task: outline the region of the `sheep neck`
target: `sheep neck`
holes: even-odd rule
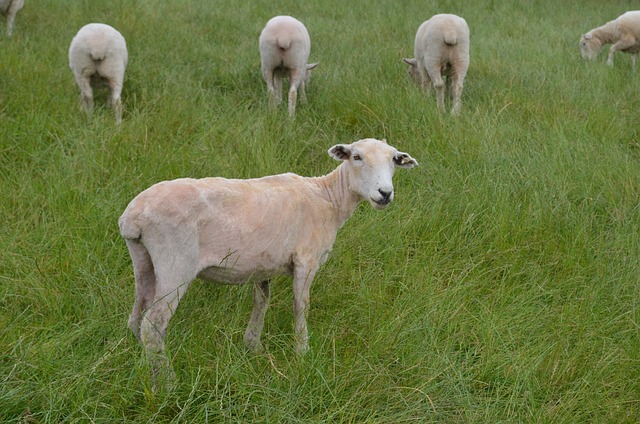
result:
[[[336,220],[338,227],[342,226],[347,219],[349,219],[362,199],[350,190],[349,183],[348,163],[344,162],[330,173],[324,176],[313,178],[321,190],[323,197],[332,204]]]
[[[591,35],[599,40],[603,46],[604,45],[613,43],[615,40],[615,31],[616,33],[615,25],[615,21],[611,21],[606,24],[600,27],[596,28],[591,31]]]

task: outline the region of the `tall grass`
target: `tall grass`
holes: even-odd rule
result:
[[[235,2],[122,0],[59,2],[27,0],[12,39],[0,36],[0,251],[0,422],[15,422],[640,422],[640,207],[640,146],[638,138],[640,87],[627,55],[617,54],[615,67],[581,61],[577,45],[580,34],[638,6],[632,1],[534,2],[397,1]],[[337,165],[325,153],[330,146],[367,137],[385,138],[420,161],[420,168],[396,174],[396,202],[382,214],[363,204],[340,232],[331,257],[315,278],[310,309],[311,352],[300,358],[293,351],[290,278],[277,278],[263,336],[265,354],[246,354],[241,339],[251,306],[251,289],[194,282],[170,324],[167,345],[178,379],[172,392],[151,393],[143,351],[125,326],[133,299],[133,277],[129,256],[117,230],[117,219],[131,197],[157,181],[186,176],[254,177],[287,171],[320,176]],[[414,34],[421,22],[438,11],[464,15],[472,30],[471,68],[466,81],[461,117],[438,114],[434,97],[426,97],[407,79],[401,58],[412,56]],[[77,89],[67,65],[67,45],[80,26],[92,21],[110,23],[125,35],[131,56],[123,93],[124,123],[116,128],[104,93],[99,94],[91,121],[78,110]],[[295,120],[288,121],[285,107],[269,112],[256,43],[263,24],[276,14],[291,14],[306,23],[313,41],[311,60],[320,62],[308,92],[309,104],[299,106]]]

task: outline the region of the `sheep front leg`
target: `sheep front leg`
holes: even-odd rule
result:
[[[432,83],[431,79],[426,69],[422,63],[418,61],[417,67],[418,65],[418,72],[420,76],[421,86],[428,96],[429,93],[430,94]]]
[[[293,308],[295,325],[296,350],[300,355],[305,353],[309,350],[308,342],[309,338],[307,324],[307,318],[310,299],[310,288],[318,266],[296,266],[294,273],[293,290]]]
[[[264,324],[264,318],[269,305],[270,295],[269,280],[254,284],[253,292],[253,308],[249,322],[244,334],[243,340],[245,345],[249,351],[256,353],[261,350],[261,343],[260,339]]]
[[[636,41],[632,38],[628,37],[624,37],[611,46],[609,51],[607,63],[609,66],[613,66],[614,62],[613,63],[613,58],[616,51],[623,50],[633,46]]]

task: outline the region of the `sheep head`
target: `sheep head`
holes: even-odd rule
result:
[[[416,84],[421,85],[422,83],[422,78],[419,72],[417,64],[417,59],[413,58],[409,59],[410,58],[403,58],[404,62],[409,65],[407,72],[409,76]]]
[[[396,168],[412,168],[418,165],[417,161],[408,154],[397,150],[393,147],[387,144],[386,140],[364,139],[350,144],[338,144],[329,149],[329,155],[335,159],[347,163],[349,190],[369,202],[374,209],[379,210],[385,209],[393,200],[394,192],[392,179]]]
[[[586,60],[592,60],[596,58],[602,48],[602,44],[600,40],[592,35],[590,32],[581,36],[580,42],[580,46],[581,56]]]

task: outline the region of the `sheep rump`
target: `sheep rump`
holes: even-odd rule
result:
[[[122,115],[121,95],[126,67],[128,63],[128,53],[125,39],[119,32],[109,25],[97,23],[92,23],[83,26],[72,40],[69,50],[69,66],[81,91],[80,102],[81,107],[90,115],[93,109],[93,86],[107,85],[110,91],[109,104],[114,110],[116,123],[121,123]]]

